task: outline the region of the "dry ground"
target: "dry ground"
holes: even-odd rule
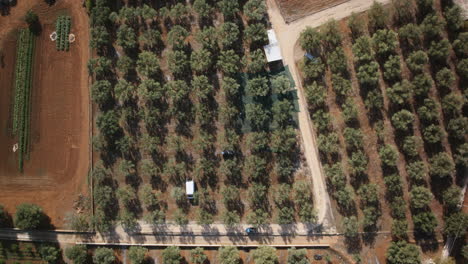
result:
[[[79,193],[87,193],[86,182],[89,160],[89,128],[88,83],[86,65],[89,56],[88,41],[88,19],[80,1],[64,0],[51,7],[47,6],[42,0],[21,1],[11,9],[11,14],[0,18],[0,49],[3,55],[0,70],[0,147],[0,204],[4,205],[10,213],[14,213],[15,208],[19,203],[32,202],[42,206],[54,225],[60,228],[64,223],[64,215],[73,208],[73,203]],[[38,14],[43,28],[42,34],[37,38],[34,62],[34,73],[31,122],[31,144],[30,159],[25,162],[24,173],[20,173],[17,168],[17,158],[12,151],[14,140],[10,135],[10,102],[13,90],[13,86],[16,45],[15,29],[26,26],[21,20],[27,10],[32,8]],[[72,16],[72,31],[78,39],[72,44],[69,52],[58,52],[48,36],[55,29],[55,20],[58,15],[67,13]]]
[[[291,22],[306,16],[319,12],[323,10],[340,4],[350,0],[276,0],[281,10],[281,13],[287,23]]]

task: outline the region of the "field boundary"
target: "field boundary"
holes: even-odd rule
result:
[[[308,16],[315,14],[342,4],[346,2],[348,2],[351,0],[345,0],[335,3],[323,8],[307,13],[304,13],[303,15],[289,19],[287,19],[287,15],[285,14],[283,10],[284,10],[281,4],[278,0],[275,0],[275,1],[278,6],[280,10],[280,12],[286,24],[289,24]]]

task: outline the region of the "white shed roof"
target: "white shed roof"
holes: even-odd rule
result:
[[[270,62],[281,60],[282,60],[281,50],[279,46],[279,44],[277,40],[276,35],[273,29],[271,29],[266,32],[268,33],[269,45],[264,46],[264,50],[267,58],[267,61]]]
[[[188,181],[186,181],[186,194],[189,195],[193,195],[194,193],[194,181],[192,180]]]

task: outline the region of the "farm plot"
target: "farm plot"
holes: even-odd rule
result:
[[[303,17],[319,12],[323,10],[340,4],[350,0],[275,0],[279,6],[282,15],[286,22],[292,22]]]
[[[0,117],[1,123],[0,148],[0,204],[4,205],[9,213],[14,214],[17,205],[26,202],[39,204],[51,219],[52,224],[58,227],[64,227],[64,217],[73,210],[74,201],[80,193],[86,194],[87,190],[85,183],[89,165],[88,96],[86,65],[88,55],[87,46],[87,16],[77,1],[62,1],[51,7],[41,0],[18,3],[9,16],[0,17],[2,29],[9,28],[11,32],[2,31],[0,34],[2,55],[2,64],[0,68]],[[31,8],[39,17],[42,27],[42,33],[36,37],[32,82],[34,87],[31,97],[31,106],[28,151],[29,158],[25,159],[22,174],[18,169],[18,154],[12,151],[14,144],[19,142],[12,135],[13,128],[12,124],[14,101],[14,73],[17,51],[15,45],[18,35],[14,30],[25,26],[22,21],[25,13]],[[71,16],[76,22],[73,27],[80,29],[76,42],[67,53],[56,51],[55,43],[50,40],[49,35],[54,31],[56,18],[65,11],[70,10]]]
[[[415,3],[411,1],[396,1],[392,7],[387,8],[375,3],[370,11],[360,16],[354,15],[340,25],[336,21],[331,21],[318,30],[309,28],[302,33],[300,43],[304,50],[316,56],[316,59],[304,59],[301,64],[312,119],[318,134],[318,146],[330,190],[342,219],[342,229],[352,249],[359,250],[361,241],[372,244],[372,237],[357,235],[356,230],[370,231],[391,229],[393,241],[389,251],[418,250],[405,242],[409,237],[422,244],[428,243],[457,231],[456,221],[466,221],[466,215],[460,214],[456,205],[459,201],[460,185],[465,177],[467,140],[466,136],[467,122],[464,106],[466,102],[467,74],[466,32],[457,6],[441,6],[439,2],[426,1]]]
[[[138,218],[153,224],[171,221],[181,224],[194,220],[203,225],[219,221],[231,226],[244,221],[258,226],[271,222],[287,223],[315,221],[310,187],[304,176],[304,170],[293,117],[295,111],[290,80],[279,76],[267,78],[269,70],[262,47],[268,40],[266,32],[266,8],[263,1],[251,0],[240,6],[234,1],[224,0],[213,6],[204,1],[197,0],[190,4],[136,5],[113,6],[110,14],[101,14],[107,6],[97,6],[91,11],[93,21],[91,46],[96,49],[98,56],[90,60],[88,65],[93,78],[92,97],[98,108],[93,146],[100,159],[94,166],[94,198],[96,205],[97,229],[101,231],[109,229],[113,220],[120,220],[126,229],[136,228]],[[197,188],[194,200],[188,201],[184,183],[193,179]],[[242,123],[249,123],[249,133],[242,132]],[[247,76],[246,84],[241,86],[240,75]],[[244,103],[245,94],[251,99]],[[275,103],[270,101],[275,93]]]
[[[18,48],[16,60],[14,97],[12,133],[17,137],[19,144],[14,148],[18,148],[18,167],[20,171],[23,171],[24,158],[27,158],[28,150],[28,146],[30,135],[30,128],[31,100],[33,72],[33,60],[35,37],[32,32],[27,29],[23,29],[19,31],[18,44]]]
[[[56,22],[55,31],[57,35],[56,44],[56,46],[57,50],[62,51],[68,51],[70,46],[69,37],[71,26],[71,17],[69,16],[59,16]]]

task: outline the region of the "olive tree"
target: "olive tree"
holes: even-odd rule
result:
[[[403,240],[402,241],[392,242],[386,253],[386,259],[389,264],[416,264],[421,263],[419,250],[417,246],[410,244]]]
[[[16,228],[27,230],[32,230],[39,229],[44,223],[45,225],[46,216],[44,213],[42,208],[37,205],[28,203],[24,203],[17,206],[16,211],[14,218],[14,224]]]
[[[414,73],[419,73],[423,71],[425,63],[426,65],[428,61],[428,59],[427,54],[423,51],[419,50],[421,51],[416,51],[411,53],[406,60],[407,65],[410,70]]]
[[[429,161],[430,163],[430,172],[431,176],[437,177],[442,179],[446,177],[448,177],[455,171],[455,167],[452,160],[448,154],[444,152],[440,152],[432,157]]]
[[[414,120],[414,115],[409,111],[405,109],[395,113],[391,118],[393,126],[398,130],[404,131],[408,131],[411,127],[411,124]]]
[[[274,264],[278,263],[278,258],[276,250],[274,247],[266,246],[261,246],[254,250],[253,249],[252,255],[255,264]]]
[[[410,194],[410,203],[412,208],[415,209],[422,209],[426,208],[433,199],[434,197],[430,191],[430,190],[425,187],[421,186],[416,186],[411,189]]]

